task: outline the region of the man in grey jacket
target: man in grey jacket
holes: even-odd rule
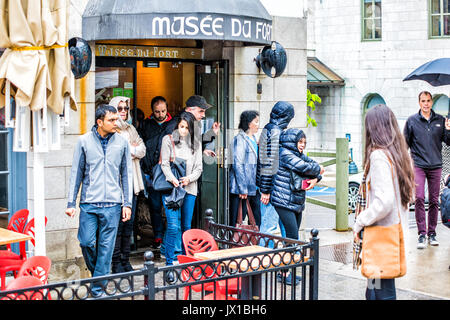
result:
[[[118,115],[114,107],[107,105],[100,105],[97,109],[95,115],[96,122],[91,131],[81,136],[78,140],[74,153],[69,186],[68,205],[65,213],[70,217],[74,217],[77,196],[81,184],[80,207],[80,217],[78,237],[85,262],[93,277],[109,274],[111,265],[111,260],[118,226],[121,213],[123,223],[131,218],[132,194],[133,189],[131,155],[127,141],[120,135],[116,134]],[[102,284],[96,282],[91,288],[93,297],[102,296]]]

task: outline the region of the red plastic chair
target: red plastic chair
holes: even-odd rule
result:
[[[185,249],[186,255],[190,256],[194,256],[195,253],[201,252],[218,250],[218,246],[214,238],[211,234],[204,230],[200,229],[191,229],[184,232],[182,237],[183,239],[183,244]]]
[[[33,276],[39,279],[43,284],[47,284],[47,281],[51,266],[51,261],[48,257],[44,256],[34,256],[27,259],[22,265],[16,277],[27,276]]]
[[[225,288],[223,285],[225,280],[218,281],[213,281],[201,284],[197,284],[189,286],[184,286],[184,300],[188,300],[190,291],[200,292],[204,291],[213,293],[203,296],[203,300],[237,300],[237,299],[225,293]],[[214,280],[217,276],[214,275],[214,270],[211,266],[205,265],[199,265],[197,266],[192,266],[182,269],[181,275],[184,282],[190,282],[199,281],[207,279],[211,279]],[[183,255],[178,255],[178,260],[180,264],[202,261],[197,258]]]
[[[27,288],[30,288],[38,286],[42,286],[43,284],[39,279],[33,276],[23,276],[15,279],[10,282],[6,288],[6,290],[19,290]],[[27,291],[21,294],[17,293],[13,293],[9,294],[1,300],[46,300],[45,294],[43,289],[38,291]]]
[[[0,279],[1,283],[0,290],[4,290],[6,286],[6,273],[9,272],[13,272],[15,279],[17,275],[17,273],[21,267],[24,262],[24,260],[18,259],[20,260],[14,259],[0,259]]]
[[[13,259],[0,259],[0,279],[1,283],[0,290],[4,290],[5,287],[6,275],[7,272],[13,272],[15,278],[17,277],[17,273],[20,269],[25,260],[19,259],[21,260]],[[34,218],[32,218],[25,227],[23,233],[32,236],[30,240],[34,246],[35,245]],[[25,246],[24,244],[23,249],[24,253],[23,254],[26,258]],[[47,223],[47,217],[45,217],[45,226]],[[26,242],[21,242],[24,243]]]
[[[23,232],[25,234],[32,236],[32,239],[29,240],[32,242],[33,246],[35,246],[35,233],[34,218],[32,218],[28,223],[25,228]],[[45,225],[46,225],[48,220],[46,216],[45,219]]]
[[[191,229],[184,232],[182,237],[186,255],[193,258],[195,253],[218,250],[218,246],[213,236],[208,232],[204,230],[200,229]],[[240,288],[241,278],[232,278],[228,280],[227,287],[223,282],[223,288],[228,288],[228,294],[238,294],[238,288]],[[226,280],[221,280],[224,282]]]
[[[7,228],[9,230],[21,233],[23,233],[25,227],[27,223],[29,213],[29,209],[21,209],[14,213],[9,222]],[[20,243],[20,255],[12,252],[10,244],[7,244],[7,250],[0,250],[0,259],[26,259],[25,243]]]

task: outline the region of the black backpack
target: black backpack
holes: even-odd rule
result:
[[[450,228],[450,176],[445,183],[446,186],[443,191],[441,195],[441,214],[442,224]]]

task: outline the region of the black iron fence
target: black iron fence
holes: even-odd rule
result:
[[[318,299],[319,246],[318,231],[313,229],[308,243],[214,223],[211,210],[206,211],[204,227],[214,237],[220,249],[235,247],[242,247],[256,244],[266,248],[265,251],[211,260],[192,261],[171,266],[157,266],[151,251],[144,253],[144,265],[142,269],[124,273],[86,279],[53,283],[47,285],[12,291],[0,291],[0,300],[91,300],[117,299],[156,300],[278,300]],[[103,288],[101,295],[94,296],[91,289],[94,284]]]

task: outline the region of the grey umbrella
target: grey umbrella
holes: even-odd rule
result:
[[[422,65],[416,69],[406,77],[402,81],[417,80],[422,80],[427,82],[433,86],[441,86],[450,84],[450,58],[441,58],[434,60],[430,61]],[[450,107],[448,117],[450,119]]]

